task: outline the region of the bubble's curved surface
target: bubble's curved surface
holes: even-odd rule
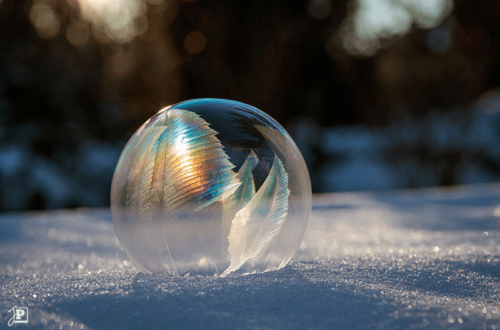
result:
[[[299,247],[308,222],[311,210],[311,185],[306,165],[297,147],[286,131],[273,119],[260,110],[240,102],[217,99],[197,99],[179,103],[161,110],[138,129],[124,148],[114,173],[111,192],[111,202],[114,226],[123,248],[138,270],[146,273],[167,272],[173,275],[194,274],[219,274],[264,272],[284,267]]]

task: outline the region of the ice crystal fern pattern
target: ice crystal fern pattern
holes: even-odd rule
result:
[[[283,267],[293,254],[275,244],[288,217],[290,200],[289,177],[279,156],[274,154],[270,168],[261,182],[256,182],[253,172],[259,165],[259,154],[251,148],[232,148],[239,151],[245,160],[237,170],[212,126],[197,113],[183,109],[165,109],[145,123],[126,146],[121,156],[113,179],[112,196],[113,218],[118,237],[124,249],[139,270],[147,273],[166,272],[177,276],[188,273],[225,275],[235,272],[247,272],[263,271]],[[261,125],[255,125],[256,130],[264,136],[273,135],[273,131]]]

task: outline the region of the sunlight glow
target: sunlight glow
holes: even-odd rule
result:
[[[103,41],[107,38],[115,42],[121,42],[126,43],[142,33],[148,28],[144,26],[144,19],[142,19],[146,11],[146,2],[143,0],[78,0],[83,18],[93,24],[94,35],[99,41]]]

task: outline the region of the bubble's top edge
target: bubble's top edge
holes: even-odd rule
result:
[[[219,105],[233,108],[233,109],[252,113],[258,117],[262,122],[269,124],[280,130],[284,133],[288,134],[282,125],[267,113],[260,109],[247,103],[241,101],[219,98],[195,98],[179,102],[161,109],[158,113],[161,113],[173,109],[177,109],[190,110],[199,106],[206,105],[202,103],[209,103],[209,105]]]
[[[263,111],[249,104],[240,101],[228,99],[218,98],[195,98],[193,99],[185,100],[174,104],[167,107],[161,110],[165,110],[174,108],[178,109],[184,107],[182,106],[198,105],[204,102],[210,102],[210,103],[223,105],[235,107],[239,106],[243,107],[247,107],[251,108],[255,110]]]

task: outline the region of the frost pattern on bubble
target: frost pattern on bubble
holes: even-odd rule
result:
[[[230,105],[212,110],[225,121],[213,123],[220,126],[217,131],[202,116],[206,111],[174,106],[161,111],[142,126],[133,136],[122,153],[113,177],[112,200],[113,220],[118,237],[124,249],[139,270],[147,273],[166,272],[175,275],[190,273],[227,275],[233,272],[250,273],[281,268],[286,264],[300,244],[310,212],[310,185],[306,168],[300,153],[291,139],[283,138],[286,132],[263,113],[249,107],[253,112],[241,113],[241,103],[223,100]],[[289,180],[299,175],[300,169],[307,179],[296,178],[296,185],[304,190],[294,194],[290,193]],[[290,153],[299,158],[296,164],[285,158]],[[213,106],[214,99],[207,99],[206,107]],[[273,142],[268,138],[274,135]]]
[[[239,269],[246,261],[254,257],[266,247],[280,230],[286,217],[288,206],[288,178],[280,160],[276,157],[269,175],[259,191],[254,195],[246,205],[237,212],[233,220],[229,235],[229,250],[231,257],[231,265],[224,271],[223,275]]]

